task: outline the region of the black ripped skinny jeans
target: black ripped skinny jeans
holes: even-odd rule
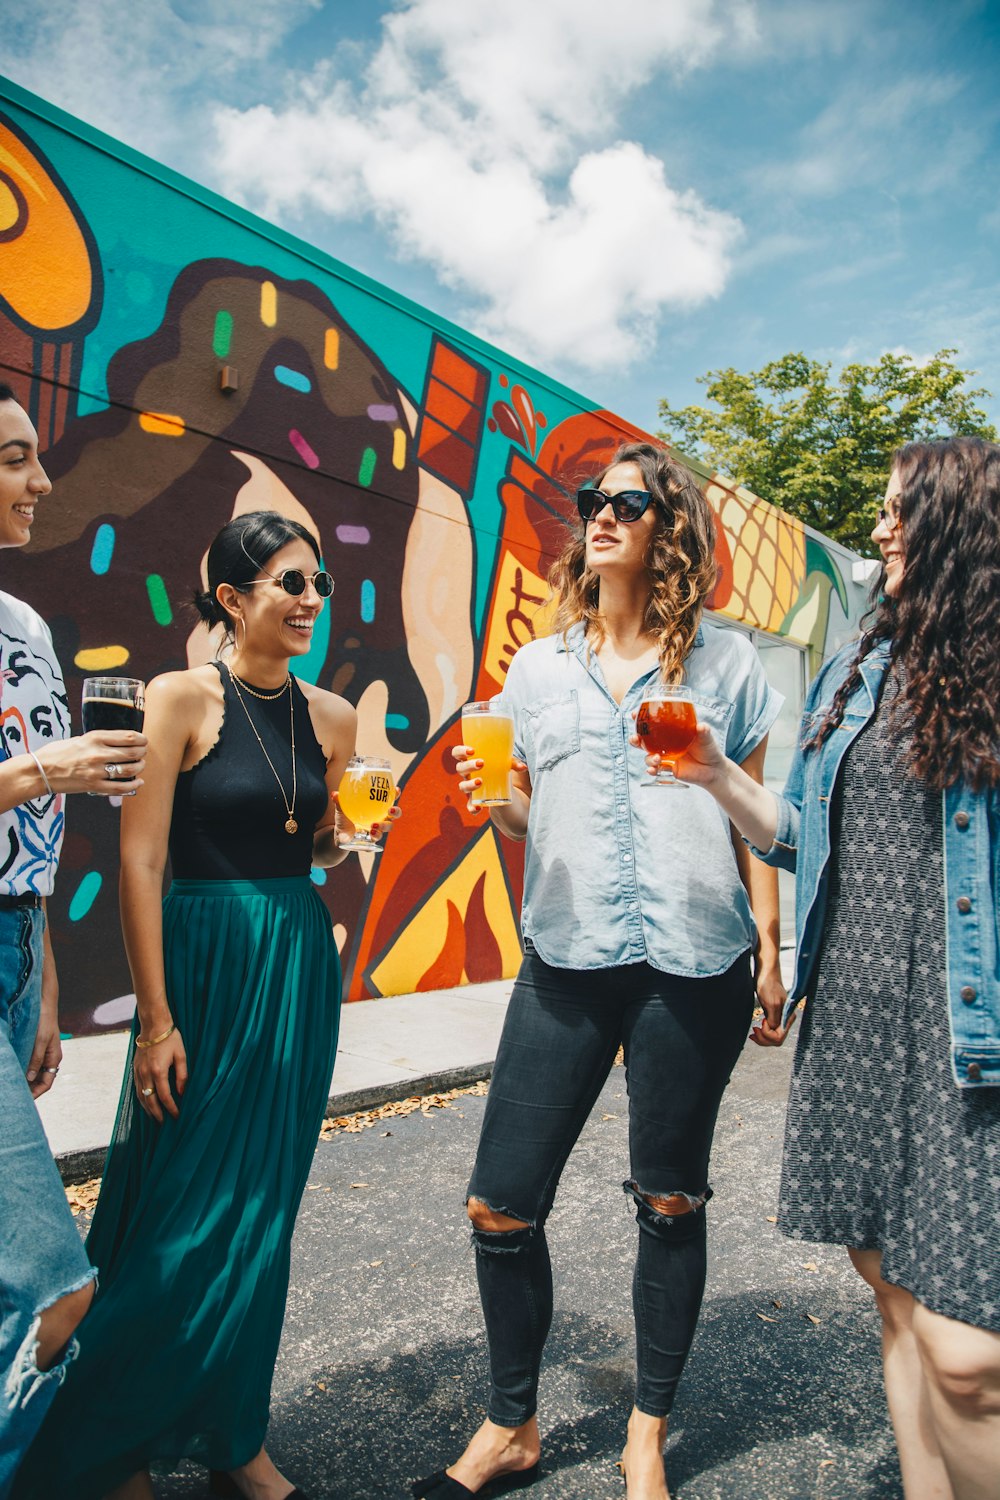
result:
[[[694,1334],[705,1284],[709,1153],[720,1100],[747,1035],[754,998],[747,954],[723,974],[705,979],[667,975],[643,963],[598,970],[569,970],[548,966],[528,947],[510,1002],[491,1083],[469,1195],[495,1211],[526,1222],[529,1228],[505,1232],[473,1231],[479,1287],[488,1337],[491,1372],[490,1419],[501,1426],[518,1427],[535,1413],[540,1362],[552,1316],[552,1279],[544,1228],[565,1162],[607,1078],[620,1043],[624,1046],[629,1103],[630,1171],[624,1189],[636,1199],[639,1234],[633,1288],[637,1351],[636,1407],[655,1418],[668,1414]],[[698,1205],[695,1211],[667,1218],[651,1209],[640,1195],[662,1198],[682,1192]]]

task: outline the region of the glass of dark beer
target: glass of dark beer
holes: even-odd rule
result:
[[[697,731],[696,714],[690,691],[682,686],[657,683],[647,689],[636,716],[637,736],[646,752],[659,754],[661,758],[659,769],[652,781],[643,784],[647,787],[671,787],[687,790],[686,784],[675,776],[674,759],[690,745]]]
[[[142,731],[144,720],[144,681],[121,677],[97,677],[83,679],[82,718],[84,732],[118,730]],[[134,795],[128,789],[130,778],[121,778],[122,795]]]

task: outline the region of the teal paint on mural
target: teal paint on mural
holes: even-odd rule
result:
[[[146,583],[147,591],[154,618],[159,625],[166,626],[172,623],[173,617],[171,606],[165,585],[161,576],[157,574],[152,574],[147,577]]]
[[[374,475],[376,463],[376,454],[374,449],[367,447],[363,453],[358,475],[358,483],[366,487],[370,486]]]
[[[99,872],[92,870],[83,876],[70,902],[68,913],[69,919],[74,922],[81,920],[90,910],[101,888],[102,882],[102,877]]]
[[[301,680],[316,684],[327,655],[331,630],[331,610],[327,601],[325,602],[315,623],[309,650],[305,656],[293,659],[290,664],[290,672]]]
[[[310,870],[310,878],[313,884],[320,887],[326,884],[327,874],[326,870],[320,867],[313,866]]]
[[[213,353],[220,359],[227,358],[230,352],[233,327],[233,319],[231,313],[221,308],[216,315],[213,333]]]
[[[366,579],[362,582],[360,598],[360,611],[362,621],[366,624],[372,623],[375,617],[376,597],[375,583],[371,580]]]
[[[386,729],[404,730],[408,728],[410,723],[409,717],[405,715],[397,713],[387,713],[385,717],[385,725]]]
[[[97,529],[92,547],[90,563],[91,569],[95,575],[101,576],[107,573],[110,566],[113,554],[116,536],[114,527],[107,523],[102,523]]]
[[[274,376],[280,383],[290,388],[303,393],[308,393],[312,388],[312,383],[308,377],[302,373],[283,365],[276,365],[274,371]]]

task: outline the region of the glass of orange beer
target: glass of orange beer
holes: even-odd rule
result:
[[[503,710],[495,700],[468,703],[462,710],[462,727],[463,743],[471,749],[474,757],[484,762],[480,775],[481,785],[471,796],[470,801],[478,806],[496,806],[509,804],[511,800],[510,774],[514,743],[514,723],[511,714]]]
[[[643,784],[647,787],[661,786],[687,789],[685,783],[678,780],[675,774],[674,758],[682,753],[692,742],[698,726],[690,690],[682,686],[656,683],[647,688],[636,717],[636,734],[646,752],[659,754],[661,758],[659,769],[652,781]]]
[[[371,828],[373,824],[382,822],[395,801],[395,783],[389,760],[372,756],[356,755],[349,760],[338,789],[339,806],[345,815],[355,826],[355,834],[350,840],[341,842],[339,848],[361,850],[373,853],[381,852],[381,844],[372,837]]]

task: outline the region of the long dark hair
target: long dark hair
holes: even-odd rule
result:
[[[657,639],[661,674],[665,682],[679,681],[685,659],[694,643],[705,602],[716,582],[714,517],[706,499],[688,470],[663,448],[650,442],[622,444],[609,462],[590,482],[599,487],[611,467],[631,461],[640,468],[645,488],[653,495],[659,523],[651,534],[646,563],[651,593],[645,611],[645,628]],[[566,634],[572,625],[582,621],[592,642],[599,643],[603,633],[599,605],[599,577],[586,567],[585,528],[570,541],[549,572],[548,582],[557,599],[554,629]]]
[[[216,536],[210,547],[207,560],[208,589],[194,592],[194,603],[201,617],[210,628],[222,624],[229,634],[233,627],[233,619],[216,598],[216,589],[225,582],[241,593],[248,593],[250,585],[276,552],[293,541],[302,540],[308,543],[321,565],[320,545],[316,537],[302,524],[273,511],[257,511],[243,514],[228,522]]]
[[[888,643],[890,664],[900,668],[901,690],[891,709],[896,726],[909,737],[909,769],[935,790],[942,790],[962,778],[974,791],[1000,783],[1000,654],[996,648],[1000,622],[1000,446],[971,436],[907,444],[893,455],[901,487],[898,503],[902,531],[904,576],[895,598],[883,594],[884,573],[875,583],[875,600],[850,670],[807,749],[820,745],[841,721],[847,700],[860,681],[860,663],[881,643]]]

